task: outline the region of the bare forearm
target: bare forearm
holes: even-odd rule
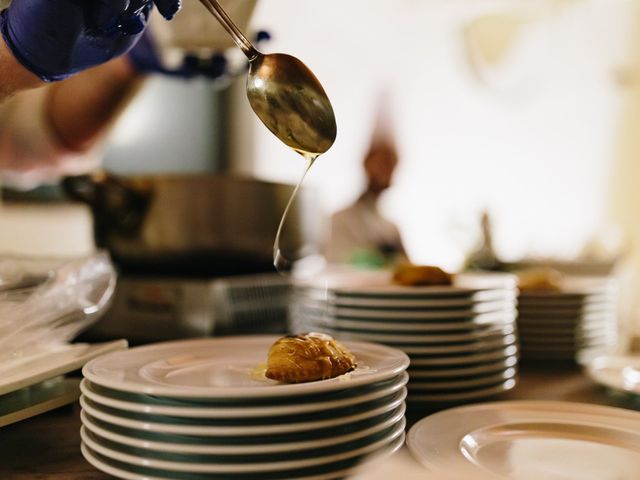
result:
[[[0,36],[0,102],[20,91],[40,86],[44,83],[20,64],[15,58]]]
[[[80,152],[88,150],[101,138],[133,96],[141,84],[143,77],[134,71],[126,58],[120,58],[86,71],[50,87],[46,110],[50,125],[60,143],[70,150]]]

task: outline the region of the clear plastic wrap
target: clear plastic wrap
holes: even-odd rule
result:
[[[73,260],[0,257],[0,364],[35,355],[44,350],[49,350],[57,345],[63,345],[95,322],[105,310],[111,299],[116,285],[116,274],[107,253],[97,253],[92,256]]]

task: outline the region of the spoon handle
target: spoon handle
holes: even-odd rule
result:
[[[200,0],[203,5],[211,12],[229,34],[237,45],[247,57],[251,61],[260,55],[260,54],[235,24],[223,9],[217,0]]]

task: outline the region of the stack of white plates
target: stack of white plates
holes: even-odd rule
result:
[[[520,336],[522,359],[534,359],[563,360],[583,362],[597,355],[615,348],[617,341],[616,287],[608,277],[596,278],[569,278],[564,279],[560,291],[525,291],[520,293],[518,301],[518,329]]]
[[[400,351],[379,345],[357,342],[346,343],[359,363],[353,372],[329,380],[299,384],[281,384],[264,378],[264,366],[269,348],[277,337],[253,336],[171,342],[142,347],[103,356],[85,366],[82,388],[82,452],[86,459],[97,468],[118,478],[141,480],[175,478],[204,479],[331,479],[345,476],[365,459],[392,453],[404,442],[407,356]]]
[[[480,480],[498,480],[502,479],[523,480],[543,479],[548,480],[601,480],[605,479],[636,480],[640,471],[640,413],[617,408],[567,402],[522,401],[489,403],[460,407],[437,413],[422,420],[412,427],[408,436],[408,446],[415,458],[428,468],[423,478],[469,479]]]
[[[510,275],[493,273],[456,274],[453,286],[407,287],[392,284],[389,272],[369,272],[367,273],[337,275],[298,290],[292,310],[293,327],[295,331],[322,331],[340,339],[376,341],[403,350],[411,359],[408,402],[429,408],[434,405],[469,401],[494,395],[510,389],[515,385],[517,354],[518,350],[515,323],[516,278]]]

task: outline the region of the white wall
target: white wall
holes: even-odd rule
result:
[[[486,207],[494,217],[497,249],[507,260],[530,254],[574,256],[603,220],[620,103],[613,71],[624,58],[633,2],[618,0],[511,1],[377,0],[260,0],[252,25],[271,31],[275,39],[267,46],[269,51],[282,51],[298,56],[318,75],[334,104],[338,123],[338,140],[312,171],[308,180],[320,190],[325,208],[332,212],[350,203],[362,189],[361,157],[367,146],[380,90],[390,90],[401,163],[394,187],[383,200],[384,212],[399,224],[413,260],[458,266],[472,240],[477,214]],[[506,5],[521,7],[515,12],[529,19],[512,50],[507,70],[498,79],[500,86],[483,84],[470,66],[461,28],[480,13],[503,12]],[[300,157],[284,148],[264,127],[253,124],[256,145],[252,170],[260,177],[281,181],[296,182],[304,165]],[[251,115],[246,121],[258,123]]]

